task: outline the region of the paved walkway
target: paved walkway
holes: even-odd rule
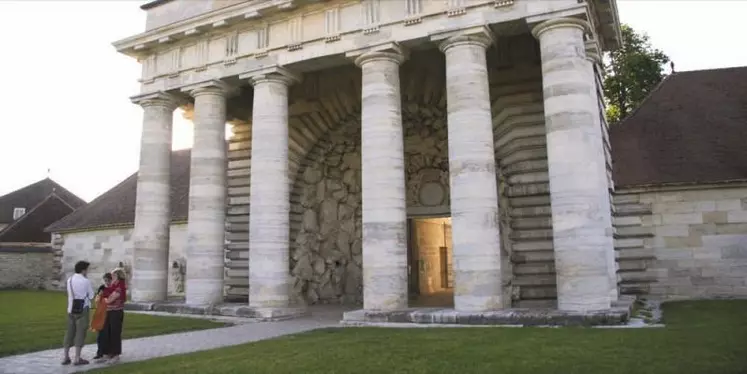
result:
[[[123,353],[120,362],[124,363],[150,359],[248,343],[321,328],[339,326],[341,310],[314,308],[311,316],[293,320],[277,322],[247,322],[228,327],[134,339],[123,340]],[[81,372],[106,366],[106,364],[91,364],[83,366],[61,366],[62,349],[54,349],[26,354],[0,358],[0,374],[63,374]],[[83,357],[90,360],[95,355],[96,344],[89,344],[83,348]]]

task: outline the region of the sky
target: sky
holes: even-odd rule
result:
[[[111,1],[0,1],[0,39],[2,43],[0,68],[0,196],[48,176],[85,200],[90,201],[134,173],[138,168],[142,110],[128,100],[139,91],[140,64],[132,58],[117,53],[110,43],[144,31],[145,12],[138,8],[144,1],[129,0]],[[650,36],[652,44],[666,53],[675,62],[677,71],[695,70],[739,66],[747,66],[747,49],[739,36],[747,35],[744,17],[747,12],[747,0],[617,0],[621,21]],[[174,124],[174,150],[191,147],[191,124],[176,110]]]

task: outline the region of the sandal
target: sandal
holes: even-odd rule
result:
[[[86,365],[90,362],[84,359],[80,359],[73,364],[73,365],[78,366],[82,365]]]
[[[71,363],[71,359],[70,358],[66,358],[60,363],[63,365],[69,365]]]

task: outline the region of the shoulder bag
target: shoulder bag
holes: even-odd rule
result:
[[[72,301],[71,314],[82,314],[84,310],[85,300],[86,299],[76,299],[75,296],[73,289],[71,284],[72,276],[68,279],[68,289],[73,299]]]

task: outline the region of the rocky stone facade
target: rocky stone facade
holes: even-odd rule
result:
[[[50,245],[43,246],[35,245],[6,243],[0,243],[0,289],[54,289],[57,282],[54,275],[57,273],[58,268],[55,251]]]
[[[74,266],[77,261],[85,260],[91,263],[89,270],[88,278],[96,285],[100,283],[104,273],[120,266],[124,268],[130,281],[132,274],[134,244],[132,234],[132,228],[120,228],[114,229],[96,230],[56,234],[55,246],[62,251],[60,283],[64,286],[64,280],[74,273]],[[170,295],[183,295],[185,287],[184,283],[187,264],[186,257],[186,224],[174,224],[170,226],[169,274],[168,291]]]
[[[607,2],[547,1],[468,1],[428,2],[408,0],[406,5],[396,1],[322,2],[294,1],[278,5],[270,1],[244,2],[223,8],[200,8],[182,1],[148,4],[148,26],[174,21],[179,8],[192,17],[171,27],[162,27],[115,43],[119,51],[139,58],[144,63],[141,96],[167,94],[193,101],[196,140],[192,155],[188,257],[199,260],[200,268],[188,267],[187,304],[217,303],[216,284],[226,284],[229,298],[249,298],[249,308],[284,312],[293,300],[308,303],[361,303],[370,310],[396,310],[408,306],[407,217],[451,217],[455,308],[460,311],[479,312],[512,306],[555,306],[574,311],[609,309],[617,297],[609,175],[596,73],[599,62],[586,47],[615,48],[619,34],[614,7]],[[217,122],[234,122],[234,137],[225,151]],[[169,126],[168,116],[152,117],[154,129]],[[223,223],[222,187],[226,187],[228,206]],[[226,237],[226,273],[219,271]],[[149,279],[163,279],[165,269],[154,269]],[[573,168],[574,162],[584,162],[584,168]]]

